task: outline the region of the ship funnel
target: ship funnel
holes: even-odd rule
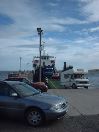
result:
[[[66,62],[64,62],[63,72],[64,71],[66,71]]]

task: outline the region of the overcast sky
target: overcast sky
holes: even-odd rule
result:
[[[19,58],[22,57],[22,69],[32,69],[32,61],[34,56],[39,54],[39,37],[37,33],[37,27],[41,27],[43,30],[42,41],[45,42],[45,48],[47,53],[56,57],[56,65],[57,69],[62,69],[64,61],[71,65],[72,65],[76,68],[83,68],[87,70],[95,68],[99,68],[99,0],[0,0],[0,70],[19,70]]]

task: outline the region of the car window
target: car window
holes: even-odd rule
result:
[[[64,74],[64,78],[67,79],[69,78],[69,74]]]
[[[39,93],[39,91],[28,85],[24,83],[18,83],[16,84],[12,84],[12,87],[22,96],[27,96],[34,95],[38,93]]]
[[[0,96],[10,96],[12,91],[14,90],[10,90],[9,86],[5,84],[0,84]]]

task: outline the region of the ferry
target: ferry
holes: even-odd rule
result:
[[[42,80],[47,77],[49,78],[52,77],[55,72],[56,67],[55,69],[55,63],[56,57],[48,55],[49,54],[45,54],[45,51],[42,56],[41,54],[41,75],[42,73],[41,77],[42,75]],[[39,74],[39,70],[40,60],[40,56],[34,56],[33,61],[34,76],[35,77],[33,78],[38,78]],[[35,79],[37,80],[39,79]]]

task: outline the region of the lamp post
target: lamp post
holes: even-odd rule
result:
[[[41,53],[42,47],[41,42],[41,38],[43,30],[41,28],[37,28],[38,35],[40,36],[40,40],[39,51],[40,56],[39,67],[39,80],[41,83]]]

